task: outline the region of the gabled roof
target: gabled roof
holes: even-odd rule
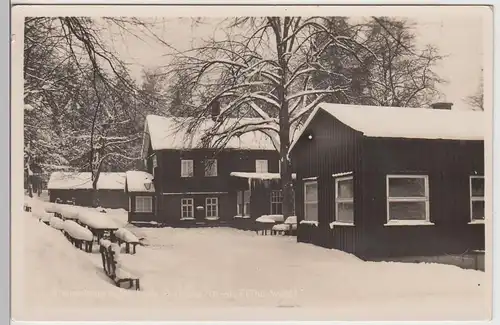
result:
[[[344,124],[368,137],[397,138],[429,139],[464,140],[484,140],[487,127],[484,112],[480,111],[450,110],[440,109],[370,106],[348,105],[341,104],[321,103],[315,108],[306,121],[300,133],[290,147],[290,152],[318,112],[323,111],[329,114]]]
[[[54,189],[92,189],[91,172],[53,172],[50,176],[47,187],[49,190]],[[125,190],[125,173],[113,172],[101,172],[96,187],[97,189],[114,190]]]
[[[153,175],[143,171],[126,171],[126,186],[128,192],[155,192],[155,188],[153,182]],[[145,186],[148,184],[148,187]]]
[[[209,130],[213,129],[214,123],[210,118],[203,121],[193,134],[189,134],[187,129],[188,119],[186,118],[165,117],[153,115],[147,115],[145,125],[145,133],[149,135],[143,143],[143,154],[145,154],[150,142],[152,150],[166,150],[170,149],[183,150],[187,150],[202,147],[201,141],[203,136]],[[232,137],[225,146],[226,149],[257,150],[275,150],[272,142],[267,135],[259,131],[245,133],[239,137]],[[222,127],[232,128],[235,123],[249,123],[262,121],[261,119],[249,118],[236,119],[235,117],[224,120]]]

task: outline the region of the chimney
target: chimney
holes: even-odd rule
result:
[[[211,116],[213,121],[215,122],[220,114],[220,104],[218,100],[219,99],[215,99],[210,105],[211,111]]]
[[[431,108],[434,109],[451,110],[453,105],[453,103],[447,102],[439,102],[431,104]]]

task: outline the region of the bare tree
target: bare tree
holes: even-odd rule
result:
[[[484,91],[483,80],[482,77],[478,88],[475,94],[471,95],[466,98],[466,102],[475,110],[483,110],[484,112]],[[481,76],[482,74],[483,68],[482,70],[481,68]]]
[[[439,94],[437,86],[446,82],[434,70],[437,64],[444,58],[435,46],[428,44],[421,49],[417,47],[416,36],[413,23],[404,18],[374,17],[368,25],[370,36],[367,41],[370,46],[375,49],[380,61],[372,61],[366,89],[366,96],[361,97],[370,101],[371,105],[401,107],[422,107],[433,102]]]
[[[331,102],[380,106],[409,107],[422,107],[434,101],[438,94],[437,85],[445,82],[432,70],[443,58],[434,46],[429,45],[419,48],[417,44],[414,26],[407,18],[378,17],[366,18],[354,23],[344,17],[330,17],[327,26],[332,33],[343,34],[352,37],[362,35],[364,45],[369,47],[378,59],[376,61],[371,52],[367,55],[363,53],[353,56],[339,48],[331,47],[322,56],[322,64],[330,70],[351,78],[351,88],[344,92],[328,96],[327,100]],[[337,76],[321,73],[313,75],[316,85],[339,82]],[[326,36],[322,35],[317,37],[320,42]]]
[[[51,164],[65,165],[84,152],[87,157],[87,163],[81,163],[80,168],[91,170],[93,183],[96,184],[105,159],[111,159],[121,152],[110,154],[103,153],[104,148],[113,148],[136,140],[135,134],[115,135],[115,128],[122,128],[128,120],[127,115],[134,115],[131,110],[137,109],[137,102],[141,100],[139,89],[129,76],[126,64],[116,53],[102,34],[111,35],[113,31],[128,34],[138,38],[151,34],[150,23],[136,18],[110,17],[95,18],[85,17],[30,17],[25,20],[24,74],[25,78],[25,151],[30,156],[34,155]],[[78,127],[67,120],[77,119],[85,128]],[[71,142],[80,144],[79,148],[71,147]],[[74,152],[60,150],[67,147],[72,148]]]
[[[339,48],[353,56],[360,55],[375,55],[359,38],[336,33],[327,28],[328,19],[321,17],[262,17],[260,18],[237,18],[224,21],[221,28],[226,34],[218,39],[214,37],[208,40],[201,46],[186,52],[178,53],[171,73],[178,73],[182,70],[183,78],[182,84],[190,90],[191,98],[185,100],[186,105],[194,108],[190,129],[195,130],[195,126],[208,116],[213,105],[220,106],[220,116],[212,131],[205,137],[217,140],[204,142],[214,147],[222,147],[233,137],[250,132],[262,132],[270,138],[280,155],[281,178],[283,193],[283,215],[289,216],[293,208],[291,166],[289,149],[294,132],[315,106],[329,95],[346,92],[350,87],[352,79],[332,70],[322,64],[322,55],[331,48]],[[336,84],[313,84],[313,72],[337,76]],[[243,119],[231,126],[221,127],[226,117],[255,117],[249,122]],[[322,40],[318,42],[320,35]]]

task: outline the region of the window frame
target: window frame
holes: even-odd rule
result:
[[[334,223],[350,225],[354,225],[354,208],[355,210],[354,203],[354,179],[353,175],[349,175],[351,176],[347,176],[337,177],[335,179],[335,210]],[[341,203],[351,203],[353,206],[353,218],[352,222],[339,221],[338,218],[339,204]],[[351,180],[353,184],[353,193],[352,198],[340,198],[338,197],[339,193],[339,183],[343,181],[348,181],[346,180]]]
[[[316,220],[309,220],[307,217],[307,204],[315,203],[317,207],[317,210],[319,209],[319,184],[317,180],[311,180],[309,181],[305,181],[303,186],[304,194],[304,220],[308,221],[312,221],[319,222],[319,211],[317,211],[317,215],[316,216]],[[316,184],[316,201],[307,201],[307,186],[312,184]]]
[[[473,202],[478,201],[486,202],[485,201],[485,179],[484,175],[473,175],[469,176],[469,191],[470,219],[470,223],[474,224],[475,223],[483,224],[484,223],[484,219],[474,219],[473,216]],[[472,193],[472,180],[474,179],[481,179],[483,180],[483,184],[484,192],[482,197],[478,196],[473,196]],[[485,215],[485,210],[484,213]]]
[[[386,219],[387,223],[384,225],[434,225],[430,220],[430,207],[429,184],[429,179],[428,175],[420,174],[387,174],[386,177]],[[424,197],[390,197],[390,179],[394,178],[424,179]],[[390,202],[425,202],[425,219],[413,220],[391,219],[390,216]]]
[[[204,159],[204,176],[207,177],[217,177],[218,175],[218,163],[217,159],[214,158]],[[208,175],[207,172],[207,163],[208,161],[212,161],[214,163],[210,167],[215,169],[215,174],[213,175]],[[212,170],[211,168],[210,170]]]
[[[180,174],[181,178],[187,178],[194,177],[194,161],[191,159],[181,159],[181,169]],[[191,168],[191,175],[189,175],[189,168],[185,174],[185,165],[186,163],[190,163]],[[189,164],[188,165],[189,167]]]
[[[193,220],[194,218],[194,198],[181,198],[181,220]],[[190,212],[191,210],[191,216],[189,217],[184,217],[184,209],[182,209],[186,206],[187,207],[191,207]],[[191,202],[189,203],[183,203],[186,201]]]
[[[250,199],[251,193],[248,197],[248,201],[245,201],[245,192],[250,192],[250,190],[240,190],[242,191],[237,191],[236,211],[237,211],[236,215],[239,216],[250,216],[250,211],[249,213],[250,207]],[[241,202],[239,203],[237,198],[241,198]],[[240,204],[243,208],[243,211],[241,211]]]
[[[255,162],[255,169],[256,173],[268,173],[269,171],[269,161],[266,159],[256,159]],[[265,161],[265,171],[258,169],[262,169],[262,163],[263,165]]]
[[[219,204],[218,197],[206,197],[205,200],[205,218],[208,219],[219,219]],[[212,207],[215,206],[215,216],[209,216],[208,213],[209,209],[207,208],[210,206]],[[214,203],[210,203],[208,202],[212,200],[215,200],[215,205]]]
[[[146,196],[142,195],[140,196],[135,196],[135,205],[134,212],[141,213],[153,213],[153,197],[151,196]],[[148,207],[146,210],[144,203],[145,200],[149,200],[150,204],[150,210]],[[142,200],[142,204],[137,203],[141,200]],[[141,207],[141,209],[138,208]]]
[[[270,197],[270,214],[272,215],[283,214],[283,191],[281,190],[271,190]],[[273,210],[273,207],[278,206],[276,205],[281,206],[281,213],[277,213],[277,212]],[[278,201],[274,201],[272,200],[276,198],[280,198],[279,203]],[[279,194],[279,196],[272,195],[278,192]]]

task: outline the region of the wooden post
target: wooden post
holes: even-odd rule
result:
[[[107,273],[106,260],[106,258],[104,248],[103,246],[100,246],[100,251],[102,260],[103,268],[105,272],[106,273]]]

